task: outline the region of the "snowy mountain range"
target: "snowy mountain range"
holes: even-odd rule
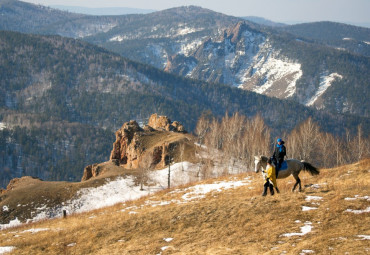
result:
[[[0,11],[1,29],[47,34],[55,34],[82,39],[106,48],[136,61],[142,62],[181,76],[212,82],[219,82],[273,97],[294,100],[304,105],[336,112],[369,117],[369,103],[367,99],[369,94],[369,82],[370,29],[329,22],[277,27],[264,26],[236,17],[229,16],[198,7],[193,6],[174,8],[162,11],[145,14],[114,16],[94,16],[74,14],[15,1],[11,2],[4,0]],[[27,13],[31,19],[19,21],[19,17]]]

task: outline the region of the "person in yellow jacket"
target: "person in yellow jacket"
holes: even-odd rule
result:
[[[271,159],[268,159],[267,164],[266,170],[262,171],[264,172],[265,183],[264,181],[264,190],[262,194],[262,196],[266,196],[267,194],[267,189],[269,188],[271,196],[272,195],[274,195],[274,186],[278,191],[277,187],[276,178],[276,171]]]

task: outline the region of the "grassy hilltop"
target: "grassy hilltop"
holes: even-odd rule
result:
[[[281,193],[274,196],[261,197],[262,181],[260,174],[248,173],[237,175],[230,175],[167,190],[136,200],[90,212],[70,216],[64,219],[54,219],[1,231],[0,240],[0,247],[14,247],[12,254],[296,254],[303,253],[328,254],[365,254],[369,252],[370,225],[369,216],[370,201],[369,196],[370,159],[353,164],[331,169],[321,169],[320,175],[313,177],[306,174],[301,175],[304,191],[300,193],[291,193],[293,177],[278,181]]]

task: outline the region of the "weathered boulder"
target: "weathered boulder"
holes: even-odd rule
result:
[[[156,114],[152,114],[149,119],[148,123],[148,127],[149,126],[156,130],[161,130],[170,131],[170,127],[171,121],[168,117],[164,116],[159,116]]]
[[[177,121],[171,122],[171,120],[166,116],[160,116],[156,114],[152,114],[149,119],[148,126],[156,130],[168,131],[172,131],[177,132],[186,133],[184,126]]]
[[[94,165],[89,165],[85,167],[82,179],[81,180],[81,181],[85,181],[93,177],[95,177],[99,175],[101,168],[97,165],[99,164],[92,164]]]
[[[180,122],[176,121],[175,121],[170,125],[173,127],[173,131],[181,133],[186,133],[186,131],[184,127]]]

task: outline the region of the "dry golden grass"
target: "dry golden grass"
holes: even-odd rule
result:
[[[302,174],[302,184],[306,186],[303,192],[292,193],[293,177],[277,181],[282,193],[274,196],[261,197],[262,181],[259,174],[249,173],[236,176],[228,176],[215,180],[209,180],[202,183],[209,183],[222,180],[241,180],[249,177],[252,184],[236,188],[208,194],[205,198],[182,204],[173,203],[154,207],[146,204],[147,201],[162,201],[179,200],[186,191],[175,189],[160,192],[138,200],[83,214],[75,215],[62,219],[49,220],[13,229],[8,229],[0,232],[0,246],[15,246],[14,254],[224,254],[299,254],[304,250],[312,250],[318,254],[368,254],[370,250],[369,240],[363,240],[359,235],[370,235],[369,213],[353,214],[346,209],[364,210],[370,206],[370,201],[366,199],[345,200],[346,197],[369,196],[370,159],[359,163],[332,169],[322,169],[320,175],[314,177]],[[304,235],[287,237],[281,235],[288,233],[299,233],[306,222],[311,222],[312,231]],[[319,196],[323,198],[318,201],[306,201],[307,196]],[[316,210],[302,211],[302,206],[318,207]],[[34,233],[24,231],[30,229],[50,229]],[[163,238],[174,238],[169,243]],[[166,251],[160,249],[168,245]],[[320,184],[318,188],[311,184]]]

